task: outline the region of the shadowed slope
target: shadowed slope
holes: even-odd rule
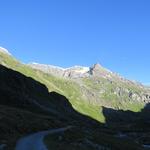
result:
[[[63,127],[70,124],[77,126],[84,126],[88,127],[93,126],[101,126],[98,122],[88,117],[82,115],[74,110],[68,100],[64,96],[54,92],[49,93],[46,86],[36,81],[29,77],[27,77],[17,72],[0,65],[0,84],[1,82],[0,91],[0,130],[0,144],[6,144],[11,147],[17,138],[26,134],[33,133],[31,132],[41,131],[45,129]]]
[[[0,91],[0,143],[7,145],[6,149],[12,150],[18,138],[29,134],[45,130],[55,129],[65,127],[71,125],[75,127],[61,135],[57,134],[49,137],[50,136],[46,137],[45,142],[48,147],[53,145],[54,149],[59,147],[56,146],[60,143],[60,150],[66,148],[72,150],[77,148],[83,150],[85,149],[96,150],[100,148],[120,150],[118,144],[122,144],[127,149],[135,150],[133,149],[139,150],[143,149],[141,145],[136,143],[133,139],[120,139],[120,137],[116,137],[117,133],[121,130],[114,129],[113,131],[111,127],[107,127],[89,117],[82,115],[73,109],[72,105],[69,102],[66,97],[55,92],[49,93],[46,86],[36,81],[17,72],[0,65],[0,84],[1,82]],[[67,143],[69,142],[79,146],[75,147]]]

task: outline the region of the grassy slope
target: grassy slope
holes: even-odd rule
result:
[[[104,123],[105,119],[101,111],[102,111],[100,105],[91,104],[85,100],[86,96],[83,96],[82,89],[81,85],[76,82],[70,80],[57,78],[43,73],[43,72],[32,69],[9,56],[4,54],[0,53],[0,63],[10,68],[18,71],[43,83],[48,87],[49,91],[56,91],[66,96],[70,101],[76,110],[82,113],[90,116]],[[112,134],[108,135],[102,132],[98,131],[92,131],[95,133],[90,134],[87,132],[81,130],[80,128],[76,130],[65,132],[64,135],[52,135],[54,136],[49,135],[45,138],[45,142],[49,149],[53,147],[62,150],[59,148],[73,150],[79,149],[86,150],[91,149],[89,150],[95,149],[90,147],[91,146],[86,147],[87,144],[84,144],[86,138],[93,143],[100,145],[104,148],[108,148],[109,149],[113,147],[115,150],[120,149],[121,144],[122,150],[128,149],[134,150],[134,149],[138,150],[143,149],[137,144],[130,140],[125,141],[124,139],[115,138]],[[120,102],[119,99],[112,94],[110,94],[113,89],[117,86],[123,86],[137,92],[140,90],[136,87],[132,87],[131,85],[125,85],[121,83],[110,84],[106,79],[100,79],[100,83],[96,84],[90,79],[83,79],[84,86],[90,91],[94,91],[97,95],[98,94],[102,104],[107,105],[109,102],[111,106],[115,107],[119,107],[125,110],[123,102]],[[23,121],[27,122],[31,121],[30,126],[32,132],[36,132],[43,128],[47,129],[50,127],[55,127],[60,123],[55,123],[48,118],[47,120],[47,124],[44,124],[45,117],[44,119],[41,115],[40,119],[33,114],[26,112],[22,111],[21,116],[22,120],[18,119],[17,124],[21,126],[16,130],[23,130],[22,133],[24,134],[31,133],[28,130],[28,126]],[[131,103],[128,101],[126,101],[125,104],[128,109],[135,111],[139,111],[143,106],[143,104],[135,103]],[[17,110],[11,110],[12,112],[10,114],[14,115],[18,117],[18,113],[22,110],[15,111]],[[105,94],[101,95],[99,94],[99,90],[104,88],[104,86],[106,90]],[[9,109],[6,111],[4,107],[1,111],[5,112],[9,112]],[[15,140],[12,143],[16,140],[12,132],[11,138]],[[44,122],[39,127],[37,122]],[[7,127],[4,123],[4,125],[7,130]],[[15,118],[13,116],[9,118]],[[19,121],[22,121],[23,123],[20,123]],[[18,136],[22,136],[19,134],[18,132]],[[79,143],[79,145],[76,144]],[[93,100],[95,99],[90,99]]]
[[[113,95],[112,91],[118,86],[119,87],[124,87],[130,90],[137,92],[139,92],[140,89],[135,86],[131,85],[127,85],[123,83],[119,82],[110,83],[109,81],[103,78],[99,78],[98,83],[97,83],[92,79],[83,79],[82,83],[84,84],[84,88],[90,91],[93,91],[97,96],[99,102],[98,103],[94,103],[95,99],[95,97],[89,97],[88,94],[83,93],[82,89],[83,87],[75,81],[67,79],[64,79],[48,75],[40,71],[36,70],[33,69],[21,63],[12,57],[2,53],[0,53],[0,62],[4,65],[20,72],[27,76],[31,77],[38,81],[45,84],[48,88],[50,92],[55,91],[67,97],[72,104],[75,109],[80,112],[98,120],[101,122],[103,122],[106,120],[101,112],[101,107],[102,105],[119,109],[128,109],[134,111],[139,111],[143,108],[144,104],[140,103],[132,102],[129,99],[126,95],[123,96],[121,101],[114,93]],[[106,91],[100,95],[99,91],[101,90],[103,89]]]
[[[143,89],[138,88],[136,85],[124,83],[116,81],[111,82],[106,79],[102,78],[99,78],[95,80],[91,78],[86,78],[84,79],[83,80],[84,84],[88,87],[89,90],[94,90],[94,91],[98,96],[100,101],[100,105],[102,105],[115,108],[117,109],[130,110],[136,112],[140,111],[144,106],[144,103],[138,102],[136,102],[130,99],[127,93],[124,93],[123,96],[118,96],[114,93],[114,89],[118,88],[116,87],[121,87],[128,90],[133,92],[136,93],[140,93],[142,90],[144,93]],[[102,93],[98,92],[102,90]]]
[[[101,121],[99,122],[104,122],[104,118],[102,114],[103,113],[100,113],[99,107],[97,107],[93,105],[89,105],[84,99],[80,90],[80,86],[76,83],[75,82],[70,80],[57,78],[53,76],[48,75],[40,71],[36,70],[33,69],[21,63],[17,60],[13,58],[12,57],[2,53],[0,53],[0,63],[10,68],[20,72],[29,77],[31,77],[36,80],[44,84],[48,87],[49,91],[49,92],[54,91],[58,92],[58,93],[62,94],[67,97],[72,104],[75,109],[80,112],[86,115],[90,116],[95,119]]]

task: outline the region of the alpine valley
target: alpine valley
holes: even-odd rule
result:
[[[24,64],[18,60],[5,49],[0,46],[0,150],[82,150],[145,150],[150,149],[150,88],[145,86],[140,83],[126,79],[118,74],[111,71],[105,68],[99,64],[95,64],[90,67],[75,66],[68,68],[63,68],[55,66],[35,63]]]

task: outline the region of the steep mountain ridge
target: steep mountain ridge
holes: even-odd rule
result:
[[[89,67],[76,66],[68,68],[64,68],[55,66],[42,64],[34,63],[29,63],[31,64],[27,64],[34,69],[37,69],[42,71],[48,74],[60,77],[73,78],[83,77],[88,76],[88,71],[89,73],[90,69]]]
[[[89,67],[79,66],[75,66],[68,68],[64,68],[56,66],[43,64],[35,63],[29,63],[28,65],[33,68],[36,69],[40,70],[48,74],[57,76],[61,77],[72,78],[79,78],[95,76],[100,76],[106,78],[111,78],[112,75],[118,77],[119,79],[119,75],[116,74],[112,72],[107,69],[106,69],[99,64],[98,63],[93,65],[94,66]],[[121,79],[121,76],[120,77]]]
[[[34,69],[40,70],[48,74],[60,77],[70,78],[71,79],[76,78],[93,77],[102,77],[109,80],[115,80],[115,79],[120,81],[125,82],[136,84],[138,86],[145,88],[141,83],[134,81],[129,80],[121,76],[120,75],[105,68],[101,65],[98,63],[95,64],[90,67],[79,66],[75,66],[68,68],[64,68],[56,66],[43,64],[35,63],[28,63],[30,64],[26,64]]]
[[[119,84],[117,88],[116,86],[116,91],[114,88],[114,93],[119,96],[121,96],[123,92],[124,93],[128,94],[128,98],[129,98],[146,103],[149,103],[150,101],[150,91],[148,88],[141,84],[137,82],[128,80],[121,76],[116,73],[111,72],[110,70],[106,69],[99,64],[95,64],[91,67],[85,67],[77,66],[69,68],[62,68],[49,65],[34,64],[30,64],[28,65],[34,69],[40,70],[48,74],[62,78],[72,79],[75,81],[77,80],[79,84],[82,84],[82,78],[85,82],[86,79],[89,80],[94,83],[96,80],[99,85],[101,82],[101,80],[107,80],[105,81],[109,83],[107,84],[113,84],[113,83],[117,84],[117,82],[119,82],[129,87],[128,89],[126,88],[119,87]],[[136,88],[142,91],[143,93],[138,94],[137,90],[134,94],[129,88],[131,87]],[[90,89],[91,91],[93,90],[91,89]],[[80,83],[79,81],[80,79]]]
[[[77,66],[69,68],[64,69],[64,68],[34,63],[35,64],[23,64],[17,60],[12,56],[5,53],[0,53],[0,63],[5,66],[20,72],[27,76],[31,77],[40,82],[46,85],[49,91],[55,91],[67,97],[72,104],[75,109],[82,113],[92,117],[102,122],[105,120],[101,111],[102,106],[110,108],[128,110],[134,111],[136,112],[141,110],[146,104],[150,102],[150,89],[140,84],[126,79],[117,74],[110,71],[98,64],[96,64],[91,67],[87,67]]]

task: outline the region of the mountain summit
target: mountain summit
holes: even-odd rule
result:
[[[97,64],[92,65],[92,67],[76,66],[75,66],[68,68],[64,68],[51,65],[42,64],[36,63],[29,63],[28,65],[34,69],[37,69],[42,71],[48,74],[49,74],[61,77],[70,78],[90,77],[91,76],[105,76],[105,77],[109,75],[107,74],[112,74],[112,72],[106,69],[101,65],[97,63]]]

